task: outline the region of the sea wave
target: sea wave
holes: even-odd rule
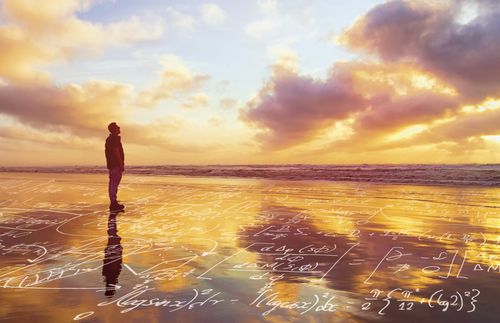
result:
[[[457,165],[441,164],[400,164],[374,165],[370,164],[350,165],[319,165],[295,164],[293,165],[207,165],[203,166],[189,165],[127,166],[127,173],[145,175],[173,175],[198,177],[202,176],[274,179],[279,180],[311,180],[344,181],[401,184],[424,185],[477,186],[500,187],[500,164],[461,164]],[[1,172],[31,172],[54,173],[107,173],[107,168],[100,166],[67,166],[63,167],[0,167]]]

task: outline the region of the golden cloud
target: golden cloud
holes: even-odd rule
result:
[[[50,129],[65,129],[77,135],[96,135],[101,133],[102,124],[108,124],[109,120],[122,119],[128,112],[123,103],[131,97],[131,90],[130,86],[112,82],[90,81],[82,85],[68,85],[60,87],[47,85],[33,86],[8,85],[0,87],[0,112],[28,125]]]
[[[44,67],[51,63],[67,60],[77,56],[86,55],[93,55],[110,46],[118,46],[130,43],[158,39],[163,34],[163,24],[159,18],[151,17],[140,18],[136,17],[108,24],[100,24],[82,20],[76,14],[89,8],[90,2],[84,2],[76,0],[50,0],[44,1],[42,6],[37,0],[4,0],[1,10],[5,17],[5,23],[0,26],[0,59],[2,63],[0,70],[0,78],[15,83],[37,83],[49,81],[50,77],[48,73],[43,71]]]
[[[158,84],[152,86],[140,92],[135,103],[140,107],[153,107],[163,100],[173,98],[176,94],[188,92],[200,88],[206,81],[210,79],[209,75],[195,73],[190,70],[180,58],[174,55],[165,55],[162,59],[163,70],[161,73],[161,78]]]
[[[189,96],[186,101],[182,103],[181,107],[187,109],[198,109],[207,106],[209,102],[209,98],[206,94],[200,93],[202,94],[197,94]]]

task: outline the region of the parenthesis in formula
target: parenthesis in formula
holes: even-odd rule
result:
[[[460,306],[457,310],[457,311],[461,311],[462,310],[464,305],[464,301],[462,296],[461,293],[460,294],[457,290],[457,295],[459,296],[460,300]]]

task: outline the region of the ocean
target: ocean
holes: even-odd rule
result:
[[[500,187],[500,164],[370,164],[336,165],[284,164],[282,165],[180,165],[126,166],[126,174],[170,176],[255,178],[282,180],[345,181],[398,184],[425,185],[466,186]],[[65,166],[63,167],[0,167],[0,171],[5,172],[74,173],[87,174],[108,172],[104,166]]]

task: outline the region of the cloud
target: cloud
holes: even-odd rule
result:
[[[271,77],[241,112],[241,119],[257,128],[256,140],[266,149],[277,150],[325,139],[327,132],[340,124],[349,131],[331,141],[321,149],[355,152],[402,148],[430,144],[440,146],[481,144],[482,136],[500,134],[497,111],[466,113],[461,108],[468,104],[479,104],[488,99],[500,97],[500,61],[495,58],[500,49],[497,39],[500,35],[499,5],[492,1],[460,1],[427,5],[422,2],[393,0],[377,6],[361,17],[342,36],[342,40],[350,49],[360,51],[377,60],[343,62],[334,64],[327,79],[316,79],[298,74],[298,65],[292,55],[281,55],[278,47],[273,52],[277,59],[271,70]],[[478,5],[477,16],[465,23],[457,18],[464,6],[471,3]]]
[[[172,98],[177,94],[184,93],[200,88],[210,77],[204,74],[193,73],[180,58],[174,55],[164,55],[161,60],[163,67],[161,74],[161,78],[159,83],[144,90],[139,93],[136,102],[139,107],[152,107],[158,104],[160,101]]]
[[[4,140],[11,140],[14,142],[25,142],[33,144],[55,146],[66,149],[72,149],[91,148],[96,145],[95,138],[83,138],[74,136],[69,133],[54,132],[28,126],[18,122],[7,125],[3,125],[0,128],[0,138]]]
[[[208,120],[208,124],[212,125],[214,127],[219,128],[224,125],[225,120],[222,116],[218,115],[214,115],[216,116],[211,116]]]
[[[463,107],[463,100],[460,96],[443,93],[434,93],[428,90],[419,89],[410,95],[396,96],[375,99],[371,106],[359,113],[352,119],[351,128],[352,134],[345,138],[333,142],[325,147],[322,151],[329,151],[334,150],[348,152],[371,151],[378,151],[426,145],[434,145],[438,148],[456,152],[462,147],[462,154],[466,150],[480,149],[484,143],[482,136],[500,135],[500,106],[497,101],[480,103],[477,107],[465,109]]]
[[[280,75],[290,73],[294,74],[298,72],[299,66],[299,58],[297,52],[287,46],[280,44],[268,48],[268,51],[271,57],[275,62],[272,66],[272,74],[274,78]]]
[[[53,85],[48,77],[41,82],[34,83],[32,74],[29,82],[23,83],[1,81],[0,87],[0,116],[7,116],[15,120],[16,124],[8,129],[3,128],[0,135],[11,140],[17,139],[24,141],[35,137],[33,130],[46,132],[48,136],[40,136],[39,141],[57,144],[57,136],[78,142],[100,138],[107,133],[106,127],[109,122],[115,121],[121,124],[128,142],[140,145],[152,145],[179,152],[191,149],[202,149],[196,145],[177,143],[172,139],[172,133],[179,129],[179,120],[171,117],[166,121],[159,120],[144,125],[131,118],[140,108],[153,106],[162,100],[184,95],[199,88],[208,80],[209,76],[193,72],[178,56],[166,55],[161,58],[162,69],[157,83],[138,91],[130,85],[114,82],[92,80],[81,84]],[[187,108],[198,108],[208,104],[208,96],[200,93],[187,98],[182,107]],[[8,68],[24,68],[29,71],[31,62],[26,66],[19,64],[9,64]],[[124,24],[123,30],[134,27],[138,20],[132,20],[130,25]],[[11,59],[15,62],[19,55],[14,51]],[[112,39],[120,28],[110,32]],[[51,61],[50,52],[47,62]],[[41,73],[40,79],[45,75]],[[16,69],[17,75],[21,74]],[[27,134],[32,134],[28,139]],[[165,129],[171,130],[165,133]]]
[[[178,152],[187,152],[191,149],[201,149],[202,145],[194,145],[176,142],[171,136],[183,126],[183,121],[177,117],[170,116],[147,123],[136,122],[132,117],[133,110],[128,103],[134,95],[130,86],[111,82],[91,81],[81,86],[77,85],[55,86],[17,86],[11,85],[0,87],[0,116],[3,116],[0,138],[16,141],[27,141],[60,147],[73,145],[74,149],[94,149],[108,133],[107,126],[112,121],[119,123],[122,129],[122,137],[129,144],[151,147],[157,147]],[[4,121],[7,116],[9,122]]]
[[[41,83],[50,81],[50,74],[43,70],[49,64],[87,55],[94,55],[111,46],[120,46],[132,43],[158,39],[163,33],[163,23],[157,16],[137,17],[130,17],[129,19],[106,24],[94,23],[80,19],[77,14],[89,8],[92,3],[88,1],[84,2],[75,0],[45,0],[42,7],[37,0],[6,0],[1,3],[4,16],[4,22],[0,27],[0,60],[3,64],[0,68],[0,77],[11,83]]]
[[[124,106],[124,102],[131,97],[131,88],[125,85],[111,82],[95,81],[90,81],[82,85],[68,85],[60,87],[47,85],[35,86],[21,86],[11,85],[0,87],[0,113],[7,115],[24,124],[37,128],[44,128],[48,130],[58,130],[62,132],[68,131],[76,135],[97,135],[102,134],[102,125],[107,124],[112,120],[120,120],[128,112]]]
[[[500,7],[496,1],[460,1],[446,5],[428,5],[423,2],[396,0],[387,2],[372,9],[344,33],[340,40],[350,48],[362,51],[371,55],[375,54],[384,62],[404,62],[416,64],[437,76],[457,89],[468,99],[474,102],[480,102],[488,96],[500,96],[500,62],[497,58],[500,48]],[[478,6],[478,16],[464,25],[457,21],[462,7],[470,2]]]
[[[268,35],[269,33],[273,31],[279,26],[279,22],[275,20],[266,18],[261,20],[255,21],[250,23],[245,26],[245,30],[246,34],[255,39],[261,39]]]
[[[163,33],[163,23],[159,17],[153,15],[149,15],[144,17],[140,17],[134,16],[126,20],[114,23],[107,24],[102,27],[100,37],[104,37],[97,45],[102,47],[111,45],[116,46],[125,45],[131,43],[137,43],[159,39]]]
[[[238,104],[238,100],[231,98],[229,98],[225,97],[227,98],[222,98],[219,103],[220,107],[225,110],[231,109],[236,107]]]
[[[77,149],[95,149],[96,144],[102,145],[102,139],[107,133],[106,125],[113,120],[121,124],[127,143],[150,147],[154,146],[178,152],[200,151],[204,146],[176,142],[172,137],[183,123],[178,117],[170,116],[146,124],[136,121],[133,117],[137,110],[138,94],[143,94],[142,99],[152,106],[160,100],[197,89],[207,80],[208,76],[191,72],[180,59],[174,56],[166,56],[162,58],[163,69],[158,83],[137,93],[133,87],[122,83],[92,80],[79,84],[54,85],[49,74],[45,69],[50,65],[83,56],[95,55],[108,48],[158,39],[163,33],[163,22],[157,15],[149,14],[140,17],[134,16],[109,23],[98,23],[85,20],[79,15],[101,1],[48,0],[41,6],[34,0],[2,1],[2,21],[0,25],[0,96],[0,117],[12,120],[8,123],[3,122],[0,131],[0,139],[9,146],[29,142],[58,147],[68,147],[72,145]],[[170,11],[175,18],[174,26],[189,28],[190,16]],[[192,97],[191,104],[202,104],[203,96]]]
[[[340,75],[334,75],[326,81],[317,80],[292,74],[278,76],[265,85],[256,98],[249,102],[247,108],[241,111],[241,119],[260,129],[257,138],[266,149],[282,149],[311,140],[323,130],[334,125],[336,121],[343,120],[363,108],[366,103],[364,98],[359,94],[354,92],[351,83]]]
[[[169,116],[162,119],[147,123],[148,124],[133,122],[135,121],[124,119],[126,120],[120,123],[122,135],[121,136],[125,142],[142,146],[151,147],[158,147],[172,151],[183,152],[189,151],[192,145],[175,141],[171,136],[183,126],[183,120],[173,116]]]
[[[345,122],[350,120],[349,124],[351,135],[334,143],[330,147],[358,149],[377,145],[392,135],[410,126],[428,123],[454,115],[461,108],[461,97],[453,92],[449,92],[433,79],[410,66],[402,65],[386,65],[371,63],[336,63],[332,68],[329,77],[323,80],[298,75],[291,72],[274,74],[270,81],[264,85],[257,97],[250,101],[242,112],[243,120],[261,129],[255,138],[267,149],[280,149],[302,144],[313,140],[335,126],[337,122]]]
[[[182,28],[189,29],[193,28],[195,22],[195,18],[193,16],[182,13],[171,7],[169,7],[168,9],[167,7],[167,12],[172,25],[177,28]]]
[[[59,129],[51,130],[44,126],[33,127],[27,124],[10,120],[7,124],[4,116],[4,122],[0,128],[0,144],[2,151],[9,151],[7,155],[3,157],[1,163],[5,165],[75,164],[90,164],[103,163],[103,146],[107,133],[106,124],[96,124],[96,127],[101,126],[101,132],[97,135],[76,135],[72,132]],[[217,145],[184,142],[175,138],[176,132],[184,125],[182,120],[173,116],[147,124],[143,124],[128,120],[116,119],[122,129],[122,139],[126,153],[127,164],[140,163],[145,164],[172,162],[173,156],[204,153],[208,150],[218,149]]]
[[[186,101],[181,104],[181,107],[187,109],[198,109],[207,106],[209,101],[209,97],[205,94],[196,94],[188,97]]]
[[[396,130],[411,125],[430,122],[444,117],[448,114],[451,114],[460,107],[458,98],[448,95],[433,92],[426,90],[420,90],[410,95],[400,96],[389,96],[372,100],[370,106],[357,116],[354,123],[354,128],[358,133],[369,132],[386,132],[389,130]]]
[[[453,115],[459,106],[456,98],[427,91],[422,92],[402,97],[391,97],[381,102],[373,103],[354,117],[350,125],[351,132],[349,136],[335,141],[328,145],[325,150],[332,150],[354,152],[383,150],[397,148],[402,148],[421,145],[421,141],[416,139],[421,128],[425,129],[434,123],[439,123]],[[406,130],[412,130],[408,135]]]
[[[262,12],[266,14],[271,14],[275,12],[278,7],[278,0],[257,0],[257,5]]]
[[[429,127],[425,130],[408,139],[379,147],[382,149],[395,148],[403,147],[409,144],[415,145],[434,144],[444,143],[450,146],[469,146],[469,142],[472,145],[481,141],[483,136],[500,135],[500,106],[494,110],[489,110],[470,113],[462,113],[447,121],[437,123]]]
[[[230,82],[227,80],[220,80],[222,81],[218,81],[215,86],[215,90],[218,95],[223,95],[228,89],[230,85]]]
[[[0,57],[2,64],[0,64],[0,79],[18,82],[29,82],[42,83],[50,80],[50,75],[46,72],[40,70],[39,66],[47,64],[52,61],[58,56],[56,52],[48,48],[41,46],[34,41],[29,39],[21,30],[11,27],[0,26]]]
[[[80,19],[76,14],[90,8],[91,3],[74,0],[50,0],[44,1],[44,6],[37,6],[38,0],[5,0],[2,5],[9,23],[16,26],[28,35],[39,37],[47,41],[49,45],[60,45],[81,47],[90,45],[101,46],[108,44],[114,45],[126,43],[156,39],[162,35],[163,29],[159,17],[151,15],[141,18],[133,16],[126,20],[105,24],[94,23]]]
[[[206,24],[211,25],[221,25],[225,22],[226,18],[226,13],[221,7],[214,3],[207,3],[200,6],[200,12],[201,18]]]

